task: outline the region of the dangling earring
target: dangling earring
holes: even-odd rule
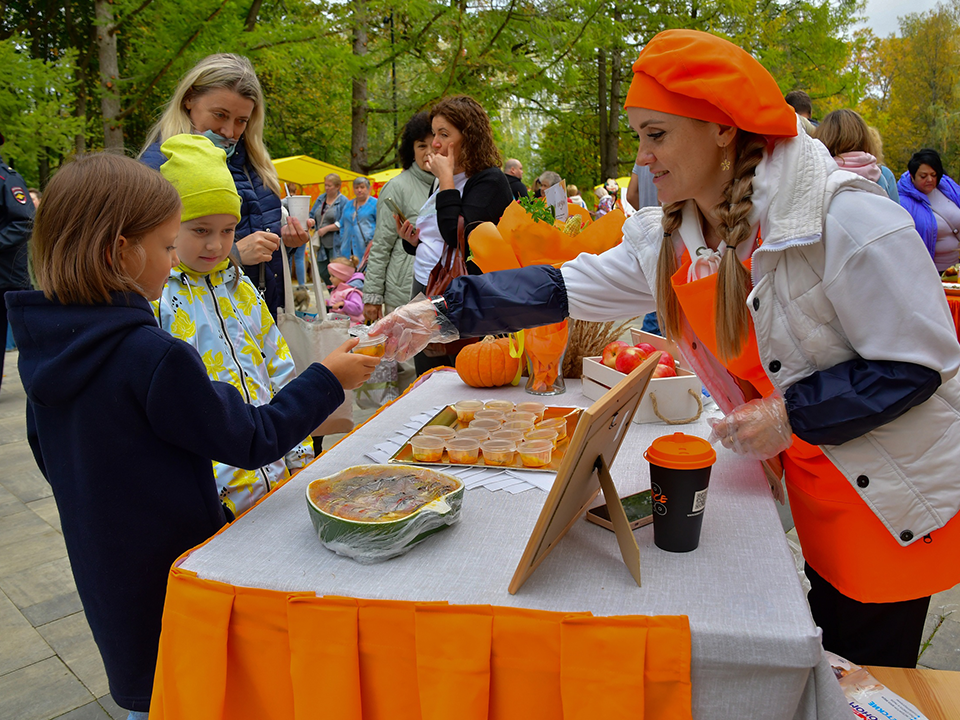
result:
[[[728,157],[728,146],[724,146],[724,151],[722,161],[721,159],[720,169],[725,172],[729,170],[731,166],[731,163]]]

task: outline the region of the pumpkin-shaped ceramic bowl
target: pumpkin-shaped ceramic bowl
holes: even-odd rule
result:
[[[424,539],[458,521],[464,492],[464,485],[457,477],[428,468],[405,465],[362,465],[348,468],[331,476],[314,480],[307,487],[306,496],[309,513],[319,540],[328,549],[362,563],[373,563],[399,556]]]

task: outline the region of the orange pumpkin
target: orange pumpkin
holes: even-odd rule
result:
[[[520,359],[509,356],[509,339],[487,336],[481,342],[468,345],[459,352],[456,359],[456,370],[461,379],[470,387],[497,387],[510,384],[518,372]]]

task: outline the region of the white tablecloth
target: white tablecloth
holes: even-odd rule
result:
[[[466,387],[453,372],[439,371],[338,444],[214,540],[192,553],[182,564],[202,577],[241,586],[366,598],[515,606],[556,611],[589,611],[596,615],[689,615],[692,639],[693,713],[700,720],[772,720],[853,717],[825,660],[767,484],[757,463],[743,460],[721,449],[712,474],[699,549],[683,554],[664,552],[654,546],[652,525],[634,531],[641,551],[642,587],[637,587],[622,562],[613,532],[578,521],[515,596],[507,588],[547,494],[537,489],[516,495],[479,489],[466,491],[460,523],[429,539],[400,558],[369,567],[335,555],[319,545],[308,516],[304,494],[309,481],[365,461],[362,455],[422,410],[461,399],[530,398],[519,388],[479,390]],[[672,428],[661,424],[632,425],[611,471],[621,495],[649,488],[649,473],[642,453],[654,438],[677,430],[706,437],[709,428],[702,422]],[[579,381],[568,381],[568,393],[545,400],[550,404],[588,407],[592,402],[581,395]]]

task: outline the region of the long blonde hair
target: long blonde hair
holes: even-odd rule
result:
[[[199,62],[182,77],[171,99],[157,122],[148,133],[141,155],[155,142],[162,142],[173,136],[192,132],[192,126],[184,101],[203,95],[212,90],[222,88],[232,91],[243,97],[253,101],[254,107],[243,135],[248,159],[265,185],[279,196],[280,188],[278,176],[263,141],[265,108],[263,92],[251,62],[245,56],[223,53],[208,56]]]
[[[733,178],[723,189],[723,200],[714,208],[720,219],[717,230],[721,243],[729,246],[723,254],[718,273],[715,303],[717,350],[721,360],[730,360],[739,356],[748,337],[749,314],[745,304],[751,280],[749,274],[737,257],[735,249],[741,243],[750,239],[750,227],[749,214],[752,208],[753,177],[767,143],[765,137],[740,131],[736,143],[736,158]],[[671,279],[677,269],[677,258],[672,235],[681,225],[683,202],[664,205],[662,225],[664,234],[658,259],[656,293],[659,322],[668,339],[679,339],[681,310]]]

